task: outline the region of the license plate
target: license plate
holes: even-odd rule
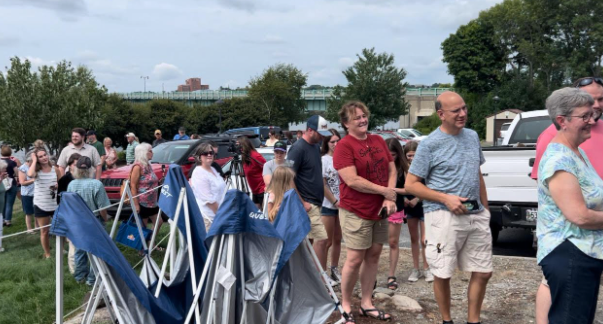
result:
[[[526,212],[526,220],[532,222],[536,222],[538,215],[538,209],[527,209]]]

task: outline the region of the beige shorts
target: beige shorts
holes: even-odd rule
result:
[[[318,241],[320,240],[324,240],[328,239],[327,233],[321,218],[321,213],[320,206],[314,205],[312,204],[312,208],[308,211],[308,215],[311,223],[311,229],[309,235],[308,233],[308,238]]]
[[[388,219],[374,220],[368,220],[359,217],[355,214],[340,207],[339,212],[339,217],[342,230],[342,235],[347,248],[359,250],[364,250],[370,248],[373,243],[384,244],[388,243]]]
[[[489,225],[490,221],[490,214],[485,208],[482,212],[474,214],[456,215],[446,210],[439,210],[425,214],[426,244],[425,252],[427,261],[434,276],[444,279],[451,278],[455,271],[456,267],[463,271],[488,273],[493,271],[492,262],[492,238]]]

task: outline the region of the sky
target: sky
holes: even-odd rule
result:
[[[352,65],[363,48],[374,48],[379,53],[386,52],[395,56],[395,65],[408,71],[406,81],[412,84],[448,83],[454,81],[442,60],[441,43],[460,26],[477,17],[480,12],[503,0],[307,0],[302,2],[266,0],[121,0],[0,0],[0,62],[3,72],[10,63],[10,57],[28,58],[34,67],[54,64],[64,59],[76,65],[85,65],[93,71],[98,82],[106,86],[110,92],[142,91],[145,79],[147,91],[173,91],[189,77],[198,77],[212,89],[243,87],[269,67],[279,63],[292,64],[308,75],[308,85],[316,84],[330,86],[347,84],[342,71]]]

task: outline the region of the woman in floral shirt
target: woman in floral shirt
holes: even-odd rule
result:
[[[539,165],[538,192],[539,207],[537,228],[538,244],[537,260],[542,269],[551,291],[552,305],[548,315],[549,323],[561,323],[584,324],[594,322],[600,279],[603,272],[603,182],[594,169],[586,155],[578,146],[590,138],[591,127],[595,124],[592,97],[587,93],[575,88],[565,88],[556,91],[547,99],[546,106],[550,116],[558,131],[546,150]]]

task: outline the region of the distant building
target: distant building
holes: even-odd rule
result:
[[[178,92],[190,92],[200,90],[207,90],[209,89],[209,85],[205,85],[201,84],[201,79],[199,78],[190,78],[186,80],[184,85],[179,85],[177,91]]]

